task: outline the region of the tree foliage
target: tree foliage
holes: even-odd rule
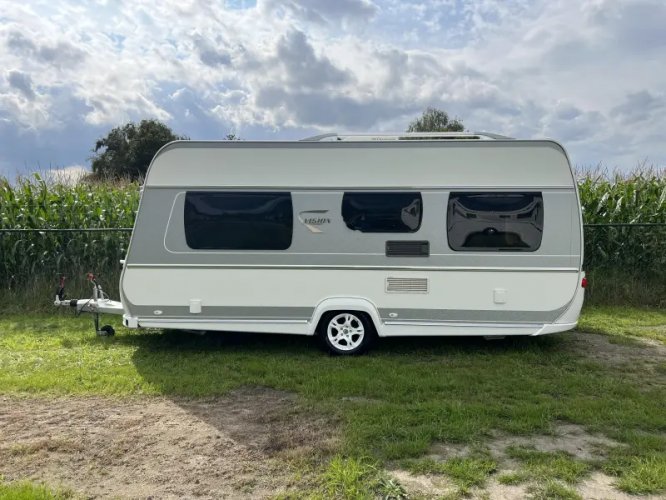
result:
[[[188,140],[188,137],[176,135],[168,126],[158,120],[142,120],[138,125],[132,122],[112,129],[105,137],[98,140],[93,150],[92,164],[93,176],[100,178],[124,178],[137,179],[144,176],[153,157],[162,146],[174,140]]]
[[[427,107],[421,116],[410,123],[406,132],[460,132],[464,131],[464,125],[458,118],[450,119],[448,114],[444,111],[433,107]]]

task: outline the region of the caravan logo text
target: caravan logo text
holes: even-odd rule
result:
[[[331,219],[325,216],[328,212],[328,210],[312,210],[310,211],[304,211],[300,212],[298,217],[299,221],[305,225],[311,232],[315,233],[319,233],[323,232],[320,227],[326,224],[331,224]]]

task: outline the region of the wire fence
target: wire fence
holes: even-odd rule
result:
[[[0,228],[0,302],[9,303],[19,302],[30,303],[44,302],[44,291],[54,287],[60,275],[68,275],[71,293],[88,293],[85,277],[88,272],[93,272],[101,278],[107,290],[117,289],[121,271],[120,260],[125,259],[132,227],[91,227],[86,228]],[[666,306],[666,223],[595,223],[584,225],[585,239],[585,257],[584,268],[592,280],[586,300],[604,304],[624,304]]]
[[[107,228],[0,228],[0,288],[15,289],[27,286],[36,280],[54,280],[60,275],[67,275],[73,277],[91,272],[99,273],[107,277],[107,283],[116,280],[120,272],[120,260],[125,258],[132,228],[123,227]]]
[[[132,227],[88,227],[84,228],[0,228],[0,279],[20,278],[40,272],[72,272],[91,268],[104,269],[117,267],[119,259],[124,259]],[[666,277],[666,223],[595,223],[584,224],[585,240],[585,268],[589,270],[617,269],[630,270],[635,274],[648,274]]]
[[[666,285],[666,223],[654,223],[652,224],[591,224],[585,226],[585,252],[584,267],[598,276],[602,273],[621,274],[655,284],[661,289]]]

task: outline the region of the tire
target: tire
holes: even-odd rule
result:
[[[353,311],[333,311],[325,314],[320,321],[318,330],[319,336],[325,348],[333,355],[356,355],[361,354],[367,351],[374,341],[376,336],[376,331],[370,318],[364,313]]]
[[[115,335],[115,331],[113,327],[109,325],[106,325],[102,327],[98,333],[98,335],[103,336],[111,336]]]

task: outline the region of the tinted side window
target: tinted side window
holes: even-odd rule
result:
[[[422,218],[422,199],[420,193],[408,192],[349,192],[343,194],[342,211],[343,218],[348,228],[369,233],[406,233],[415,232],[419,229]]]
[[[191,249],[212,250],[285,250],[291,245],[293,225],[293,214],[291,194],[282,192],[186,192],[184,215],[185,236],[187,244]]]
[[[451,192],[449,198],[447,214],[447,234],[449,245],[455,251],[536,251],[541,245],[544,215],[542,194],[537,192],[509,193],[465,192]]]

